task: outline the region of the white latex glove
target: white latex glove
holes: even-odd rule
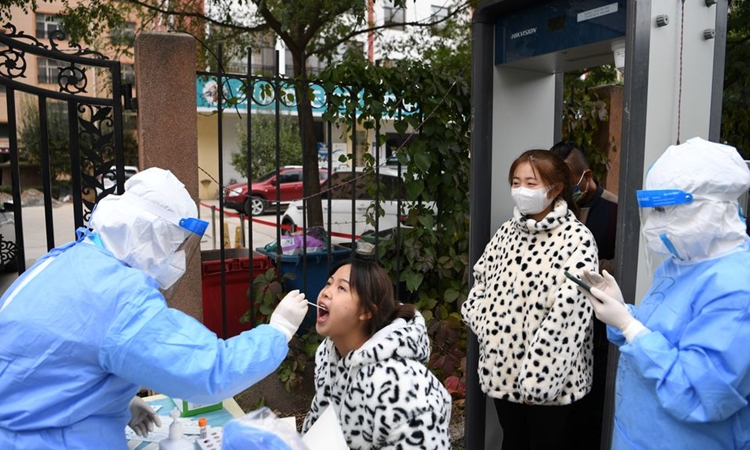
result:
[[[590,286],[599,290],[610,297],[624,304],[625,303],[619,286],[613,276],[609,274],[606,270],[602,270],[602,276],[598,273],[587,270],[584,270],[582,275],[582,280]]]
[[[587,296],[593,307],[596,317],[603,322],[620,330],[628,342],[632,342],[638,335],[647,329],[641,323],[633,317],[625,303],[620,289],[616,281],[606,270],[602,272],[603,276],[597,273],[584,270],[582,279],[591,286],[590,292]]]
[[[142,398],[135,396],[130,403],[131,418],[127,425],[139,436],[146,437],[150,431],[153,431],[154,425],[160,428],[161,424],[159,416]]]
[[[308,304],[306,300],[305,295],[298,290],[293,290],[284,297],[271,315],[270,321],[270,325],[283,332],[287,338],[287,342],[289,342],[299,327],[306,315],[308,308]]]

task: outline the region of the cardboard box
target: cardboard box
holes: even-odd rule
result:
[[[203,404],[191,402],[175,398],[173,398],[174,403],[181,413],[181,417],[188,417],[213,411],[221,410],[223,406],[222,402],[214,404]]]

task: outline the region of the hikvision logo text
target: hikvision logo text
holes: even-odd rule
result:
[[[511,39],[515,39],[533,34],[535,34],[537,30],[536,26],[535,28],[531,28],[517,32],[516,32],[511,35]]]

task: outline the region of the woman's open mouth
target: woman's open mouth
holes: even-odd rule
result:
[[[324,305],[320,304],[319,304],[317,320],[317,323],[322,323],[327,321],[330,314],[328,310]]]

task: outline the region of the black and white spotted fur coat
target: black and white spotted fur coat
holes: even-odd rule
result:
[[[332,407],[337,416],[350,449],[449,449],[449,426],[451,411],[451,398],[442,384],[424,365],[430,355],[430,344],[423,316],[418,313],[410,320],[398,319],[375,334],[361,347],[341,358],[330,338],[325,339],[318,348],[316,355],[315,379],[316,393],[302,429],[305,433],[327,407]]]
[[[590,231],[576,219],[563,200],[558,199],[550,213],[539,222],[521,214],[515,209],[514,218],[504,223],[489,242],[474,268],[474,284],[461,310],[463,319],[477,336],[480,347],[478,370],[482,391],[491,397],[513,402],[549,405],[566,405],[578,400],[590,391],[592,380],[592,308],[588,300],[564,274],[565,269],[580,278],[583,270],[598,271],[597,246]]]

